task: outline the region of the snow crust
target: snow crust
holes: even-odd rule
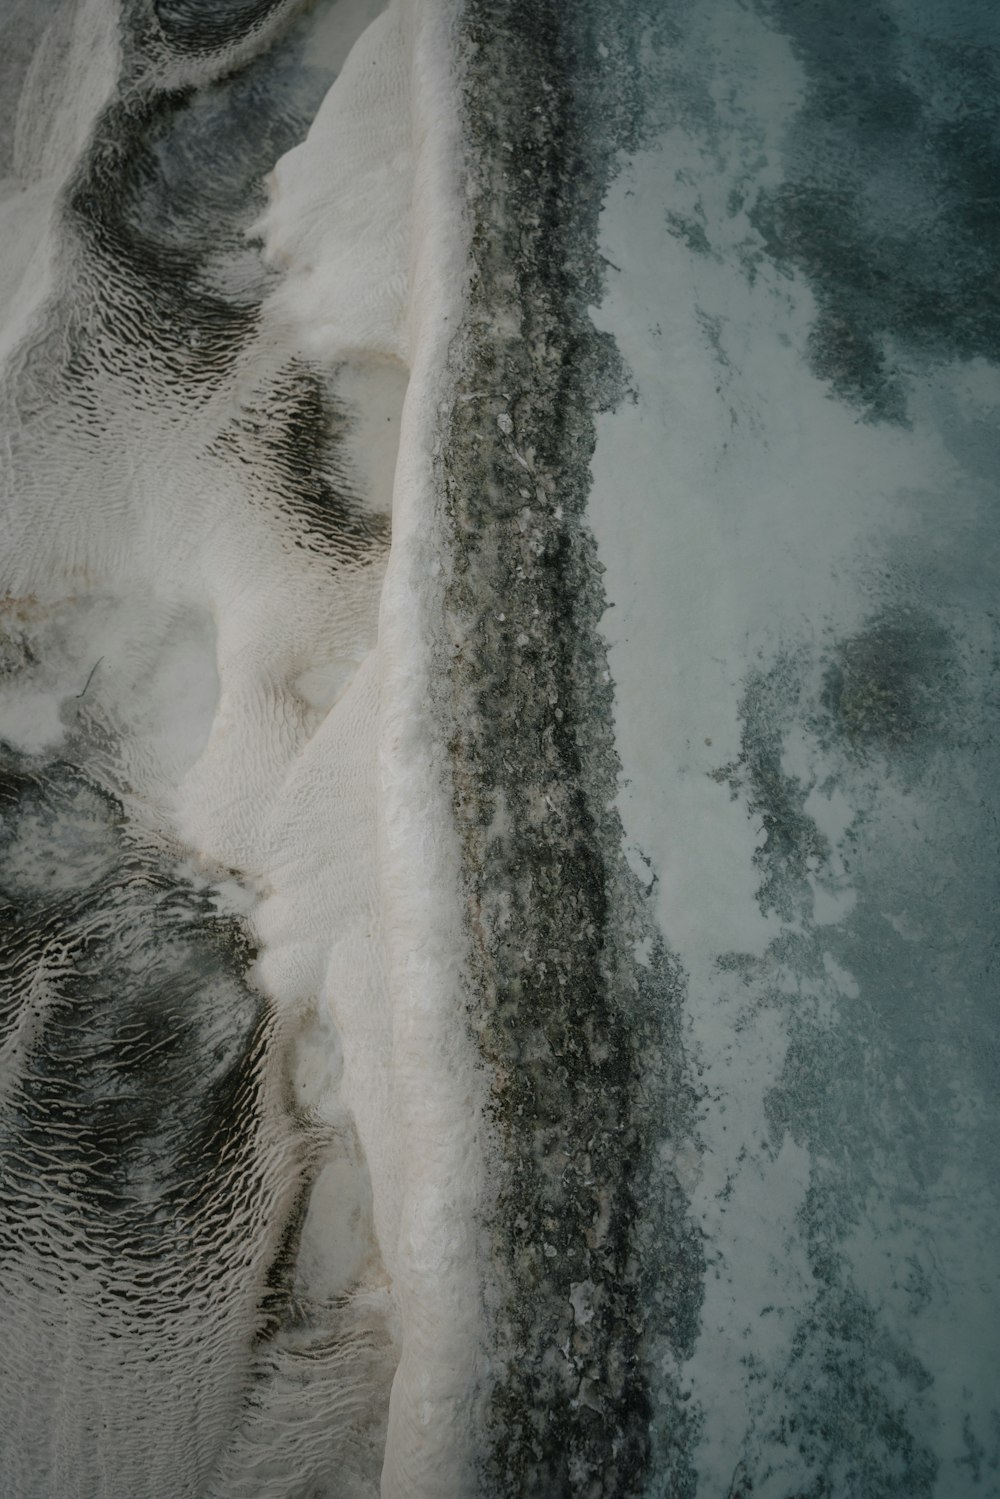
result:
[[[255,655],[249,618],[241,610],[231,626],[238,688],[254,701],[227,713],[226,670],[212,744],[184,789],[181,821],[205,853],[257,871],[269,891],[255,918],[263,944],[257,979],[281,1006],[320,993],[344,1054],[339,1097],[355,1124],[371,1181],[376,1236],[398,1308],[402,1345],[391,1401],[382,1490],[386,1497],[468,1493],[468,1430],[462,1419],[471,1386],[477,1309],[472,1216],[480,1185],[472,1056],[461,1025],[457,866],[440,749],[428,713],[428,615],[433,606],[434,515],[430,449],[449,327],[464,262],[454,183],[455,148],[446,5],[394,4],[367,29],[345,63],[304,144],[277,163],[264,228],[268,256],[288,270],[265,310],[269,334],[328,362],[348,360],[346,382],[360,382],[369,409],[377,390],[399,385],[391,359],[411,365],[392,492],[393,545],[382,591],[377,640],[366,656],[342,646],[328,658],[332,681],[341,667],[346,681],[314,728],[297,698]],[[331,630],[319,595],[297,635],[314,643]],[[206,837],[204,827],[229,802],[224,826]],[[342,591],[337,615],[349,614]]]
[[[447,405],[443,379],[448,344],[458,319],[467,267],[466,233],[461,211],[452,3],[416,4],[411,12],[414,175],[410,318],[411,379],[404,408],[394,494],[393,543],[384,587],[380,625],[381,705],[379,749],[383,874],[396,1071],[403,1124],[403,1179],[397,1283],[404,1328],[402,1355],[392,1394],[383,1488],[385,1499],[468,1495],[473,1489],[473,1395],[480,1311],[475,1214],[482,1197],[481,1079],[464,1022],[462,970],[465,941],[444,744],[430,713],[431,647],[436,638],[441,544],[433,472],[435,434]]]
[[[391,1399],[382,1489],[384,1496],[459,1496],[469,1491],[469,1404],[478,1307],[472,1217],[480,1188],[477,1093],[470,1046],[461,1023],[461,952],[457,866],[441,747],[428,708],[436,530],[431,460],[445,354],[465,262],[455,183],[455,113],[446,4],[394,4],[364,32],[302,146],[277,163],[264,227],[269,255],[289,269],[266,311],[313,355],[331,361],[345,359],[375,385],[381,360],[401,359],[410,366],[392,495],[393,544],[382,592],[377,644],[283,780],[261,865],[271,890],[257,917],[265,948],[258,968],[261,984],[283,1004],[318,988],[332,1016],[344,1053],[342,1096],[356,1125],[371,1178],[378,1243],[399,1308],[402,1348]]]
[[[155,359],[137,374],[125,359],[101,372],[100,428],[68,420],[9,421],[0,584],[8,633],[22,632],[42,664],[3,690],[4,737],[30,753],[57,753],[81,713],[110,746],[102,778],[152,838],[178,840],[259,938],[254,979],[298,1037],[293,1082],[299,1102],[342,1137],[314,1191],[298,1258],[308,1294],[334,1300],[362,1288],[399,1343],[381,1482],[384,1496],[467,1496],[472,1432],[468,1417],[478,1311],[473,1211],[481,1185],[474,1059],[462,1025],[460,906],[442,749],[428,707],[436,525],[431,466],[445,356],[466,262],[458,202],[449,0],[398,0],[347,45],[378,8],[363,0],[331,7],[315,24],[316,58],[343,66],[304,143],[275,164],[271,203],[257,230],[281,276],[233,378],[185,407],[159,378]],[[0,200],[10,252],[0,290],[12,310],[4,328],[8,389],[24,390],[35,340],[74,312],[80,259],[54,208],[120,71],[112,4],[85,0],[54,67],[53,41],[42,48],[24,103],[23,172]],[[345,478],[370,515],[392,516],[392,548],[332,557],[246,480],[253,452],[221,447],[215,435],[295,359],[324,367],[350,419],[342,450]],[[170,63],[180,82],[212,74],[212,60]],[[72,73],[65,110],[49,96]],[[212,274],[222,286],[229,263],[223,253]],[[219,1493],[244,1492],[237,1474]]]
[[[610,269],[595,323],[613,334],[631,373],[635,399],[599,419],[590,510],[612,607],[605,617],[622,775],[619,803],[634,871],[651,889],[660,924],[688,977],[688,1038],[701,1092],[698,1139],[677,1166],[704,1235],[708,1262],[700,1339],[681,1375],[703,1419],[695,1461],[699,1494],[804,1492],[817,1476],[808,1444],[809,1423],[826,1424],[831,1492],[855,1482],[893,1494],[907,1442],[927,1443],[943,1497],[977,1490],[974,1442],[989,1448],[995,1335],[985,1304],[997,1220],[996,1174],[983,1164],[991,1135],[989,1095],[974,1081],[973,1048],[956,1060],[951,1014],[976,1012],[944,976],[919,1029],[907,1017],[917,985],[880,967],[881,920],[932,950],[962,913],[942,907],[939,866],[952,867],[962,817],[957,808],[967,769],[941,756],[902,778],[889,761],[842,746],[798,704],[823,698],[819,676],[837,641],[860,639],[883,610],[929,608],[977,638],[965,609],[983,583],[989,528],[949,410],[981,421],[998,399],[997,374],[978,360],[911,369],[911,424],[867,423],[807,366],[816,302],[807,281],[756,256],[750,275],[740,265],[758,246],[744,206],[755,188],[779,185],[806,82],[790,43],[760,17],[723,0],[695,15],[680,63],[712,100],[712,128],[703,134],[680,109],[669,128],[624,163],[605,201],[600,244]],[[768,833],[745,777],[754,734],[765,746],[819,838],[801,874],[802,907],[783,914],[761,894]],[[844,1317],[825,1345],[825,1298],[836,1294],[818,1271],[815,1244],[824,1243],[856,1305],[871,1306],[872,1344]],[[899,1423],[882,1474],[874,1432],[849,1413],[853,1392],[883,1388]],[[912,1163],[909,1124],[889,1124],[888,1091],[910,1098],[926,1126],[929,1150]],[[821,1061],[858,1028],[857,1090]],[[831,1181],[850,1229],[811,1218]],[[829,1375],[852,1336],[860,1337],[843,1388]],[[891,1084],[881,1079],[887,1035],[892,1038]],[[929,1032],[937,1036],[934,1067],[923,1070]],[[907,1388],[904,1369],[926,1370]]]
[[[271,183],[272,205],[259,224],[271,260],[285,268],[284,279],[270,301],[269,315],[286,318],[309,353],[328,361],[356,354],[408,359],[409,266],[411,254],[411,200],[413,173],[409,59],[411,18],[400,4],[391,4],[362,34],[320,109],[306,140],[277,163]]]
[[[121,61],[113,9],[103,0],[83,0],[79,6],[66,7],[45,30],[22,83],[16,117],[10,175],[0,181],[0,242],[4,246],[0,266],[0,361],[6,357],[24,337],[52,285],[55,241],[52,219],[56,200],[87,138],[95,116],[111,95]]]

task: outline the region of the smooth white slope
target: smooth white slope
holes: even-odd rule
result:
[[[371,1176],[379,1246],[398,1302],[403,1349],[392,1392],[383,1482],[386,1499],[459,1499],[470,1491],[472,1396],[478,1305],[473,1217],[480,1190],[477,1079],[463,1021],[458,866],[440,732],[431,715],[430,679],[439,550],[433,460],[447,345],[459,311],[466,256],[457,185],[457,114],[448,4],[418,0],[392,6],[361,38],[302,145],[275,168],[272,203],[264,221],[269,253],[287,269],[268,315],[311,355],[348,363],[352,377],[376,384],[394,356],[410,364],[392,499],[393,536],[375,651],[313,738],[278,801],[286,829],[264,862],[274,893],[261,912],[261,978],[274,996],[307,992],[317,974],[301,967],[303,951],[328,955],[322,991],[344,1048],[343,1096],[354,1117]],[[356,789],[345,798],[334,783],[351,763],[357,767]],[[343,819],[353,802],[359,833],[345,840]]]

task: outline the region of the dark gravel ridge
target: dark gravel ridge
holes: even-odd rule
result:
[[[596,413],[626,396],[628,377],[612,341],[595,330],[586,309],[599,299],[604,269],[597,245],[598,216],[617,153],[641,137],[640,10],[630,20],[608,2],[581,6],[469,0],[462,15],[473,268],[464,321],[451,348],[453,397],[442,440],[438,474],[450,535],[439,709],[451,728],[454,806],[462,847],[470,942],[469,1021],[492,1081],[496,1195],[487,1210],[484,1279],[493,1346],[486,1401],[480,1491],[493,1496],[611,1496],[694,1493],[688,1453],[698,1418],[684,1409],[676,1370],[696,1334],[702,1268],[701,1247],[680,1187],[664,1160],[692,1131],[694,1096],[684,1055],[680,1014],[684,978],[652,924],[648,894],[623,858],[611,682],[599,626],[606,605],[596,547],[585,521]]]

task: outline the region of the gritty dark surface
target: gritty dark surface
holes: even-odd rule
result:
[[[623,1496],[644,1492],[654,1468],[663,1493],[689,1495],[691,1419],[677,1410],[667,1450],[653,1454],[648,1360],[655,1349],[662,1370],[692,1345],[700,1294],[701,1254],[678,1183],[653,1161],[656,1144],[689,1132],[692,1100],[678,1024],[683,977],[653,930],[641,887],[624,863],[614,798],[619,770],[612,738],[612,690],[597,626],[604,608],[600,565],[582,514],[589,488],[595,412],[622,398],[626,378],[614,347],[588,320],[605,269],[596,248],[597,219],[616,150],[638,140],[642,122],[632,31],[614,8],[471,3],[466,9],[465,129],[473,184],[473,278],[465,324],[451,351],[457,389],[441,465],[452,532],[452,574],[447,600],[453,655],[447,665],[456,811],[463,849],[472,949],[470,1021],[492,1075],[498,1190],[489,1217],[488,1313],[495,1339],[481,1491],[496,1496]],[[659,1373],[656,1396],[676,1402],[673,1374]],[[637,964],[634,947],[645,938],[650,956]]]

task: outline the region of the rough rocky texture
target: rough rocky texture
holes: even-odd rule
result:
[[[632,52],[639,39],[616,8],[514,3],[466,6],[465,124],[473,195],[473,271],[466,318],[451,350],[456,389],[439,462],[452,531],[442,709],[453,724],[454,806],[462,839],[472,955],[468,1017],[493,1078],[497,1195],[488,1210],[487,1308],[495,1339],[482,1484],[489,1495],[614,1496],[643,1492],[652,1468],[650,1359],[656,1351],[656,1400],[676,1401],[674,1366],[693,1338],[699,1294],[700,1251],[676,1180],[653,1161],[665,1136],[679,1142],[690,1128],[691,1092],[678,1028],[683,979],[651,925],[642,887],[623,860],[615,797],[618,770],[612,735],[612,689],[598,627],[605,603],[594,542],[583,521],[596,410],[624,397],[627,377],[612,343],[594,330],[586,312],[602,285],[596,222],[616,151],[638,137],[642,114]],[[657,1479],[672,1496],[691,1492],[688,1419],[678,1413],[669,1452],[656,1455]]]

